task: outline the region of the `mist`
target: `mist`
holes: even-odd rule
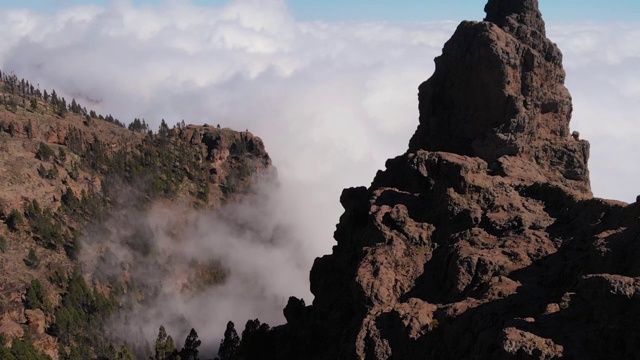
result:
[[[159,205],[147,213],[136,214],[160,250],[164,246],[176,252],[176,262],[217,261],[230,269],[225,286],[206,289],[189,296],[175,288],[175,281],[158,280],[152,272],[137,275],[159,286],[157,301],[128,320],[133,330],[141,326],[148,339],[154,339],[160,320],[177,339],[184,339],[185,319],[198,331],[203,343],[218,342],[228,319],[241,328],[246,320],[254,317],[274,325],[283,321],[282,310],[289,295],[301,296],[310,304],[308,273],[315,257],[331,252],[333,230],[342,211],[338,201],[342,188],[369,184],[377,170],[383,168],[386,159],[403,153],[418,122],[417,87],[433,73],[433,61],[457,26],[459,20],[421,23],[355,22],[302,22],[294,18],[283,0],[239,0],[217,8],[193,6],[186,2],[169,2],[157,7],[137,7],[122,1],[106,7],[78,6],[47,14],[23,10],[0,12],[0,67],[69,99],[74,98],[86,107],[128,122],[142,117],[156,129],[162,118],[170,123],[218,124],[238,130],[247,129],[262,138],[279,173],[280,188],[263,192],[259,206],[240,205],[228,210],[231,218],[216,213],[195,212]],[[592,143],[590,169],[594,195],[632,202],[640,191],[633,181],[640,176],[640,153],[637,148],[640,83],[640,23],[548,23],[548,35],[563,50],[568,87],[574,97],[574,114],[571,127]],[[187,218],[181,247],[166,232],[178,213]],[[119,245],[128,234],[111,234],[114,256],[126,260],[131,250]],[[253,230],[237,233],[237,219],[245,219]],[[111,221],[133,218],[126,208]],[[94,241],[88,236],[85,251],[91,251]]]
[[[95,283],[112,291],[117,283],[125,299],[123,308],[107,325],[108,335],[115,341],[126,341],[139,347],[146,341],[152,344],[162,324],[179,344],[194,327],[203,341],[203,352],[213,354],[228,321],[233,320],[241,332],[246,320],[258,318],[263,322],[276,325],[284,322],[282,309],[291,295],[311,300],[308,282],[309,264],[313,261],[312,252],[306,248],[306,229],[297,225],[296,202],[277,182],[263,181],[256,186],[255,192],[219,209],[213,210],[197,210],[188,204],[159,200],[148,209],[141,209],[129,200],[135,188],[122,185],[115,191],[121,195],[114,197],[114,210],[105,223],[90,225],[85,233],[80,257],[85,275]]]

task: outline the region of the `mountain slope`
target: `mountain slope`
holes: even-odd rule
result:
[[[152,294],[140,292],[135,281],[126,279],[124,272],[106,280],[91,273],[80,274],[77,270],[90,271],[91,266],[81,266],[104,258],[104,254],[93,250],[82,252],[83,238],[87,230],[102,231],[103,240],[114,230],[137,233],[138,242],[124,245],[134,246],[145,240],[138,224],[108,221],[113,212],[125,206],[136,210],[140,217],[155,204],[177,204],[187,209],[216,209],[252,193],[252,188],[257,182],[274,180],[275,170],[261,140],[247,131],[237,132],[227,128],[178,124],[171,128],[163,121],[156,134],[149,130],[145,122],[137,119],[127,128],[111,115],[103,116],[83,108],[74,100],[68,105],[65,99],[35,88],[26,81],[5,73],[0,75],[0,210],[0,313],[0,334],[8,344],[14,338],[23,338],[57,360],[59,350],[73,353],[84,341],[93,346],[102,328],[92,322],[93,333],[85,339],[62,326],[61,317],[66,307],[79,305],[68,299],[75,286],[83,290],[77,295],[91,303],[92,309],[75,314],[84,318],[75,325],[97,318],[100,324],[129,297],[145,298]],[[193,263],[179,269],[187,274],[172,274],[185,277],[195,284],[211,285],[221,281],[224,270],[214,264]],[[92,356],[101,355],[94,347]],[[95,312],[102,306],[106,313]],[[136,264],[128,264],[130,272]]]

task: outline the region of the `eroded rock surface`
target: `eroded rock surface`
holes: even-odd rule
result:
[[[420,123],[406,153],[386,162],[386,169],[378,173],[370,187],[345,189],[340,200],[345,210],[336,229],[334,252],[315,261],[310,277],[314,301],[310,307],[293,298],[285,310],[288,323],[273,330],[266,354],[278,359],[590,359],[637,358],[640,350],[640,260],[639,224],[640,206],[593,198],[590,191],[588,169],[589,143],[570,133],[571,97],[565,86],[561,51],[545,36],[545,27],[536,0],[489,0],[485,22],[462,22],[437,59],[435,74],[420,86]]]

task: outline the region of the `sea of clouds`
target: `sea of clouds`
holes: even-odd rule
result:
[[[223,231],[194,231],[193,236],[209,245],[208,252],[221,258],[237,258],[246,273],[265,274],[273,271],[273,278],[283,277],[267,260],[279,262],[287,272],[300,272],[304,276],[293,276],[289,282],[265,280],[257,286],[242,276],[232,277],[232,292],[208,292],[207,311],[191,312],[178,297],[162,303],[187,317],[192,326],[210,329],[200,337],[212,341],[219,338],[229,317],[241,325],[248,319],[259,317],[276,323],[284,319],[279,311],[290,295],[302,296],[311,303],[306,276],[315,257],[331,252],[333,232],[341,211],[338,200],[342,188],[368,184],[386,159],[403,153],[417,124],[417,86],[433,73],[433,60],[457,26],[457,21],[418,23],[357,22],[307,22],[296,20],[283,0],[237,0],[217,8],[196,7],[186,2],[168,2],[158,7],[136,7],[122,0],[106,7],[80,6],[49,13],[20,10],[0,11],[0,68],[39,84],[102,114],[109,113],[126,123],[142,117],[156,129],[162,118],[170,123],[218,124],[240,130],[247,129],[263,139],[278,171],[281,184],[279,191],[268,191],[268,202],[252,210],[251,217],[274,220],[264,226],[286,228],[285,239],[263,259],[251,249],[252,237],[231,236]],[[640,22],[635,24],[597,23],[548,24],[548,34],[564,52],[568,86],[574,98],[574,116],[571,127],[591,142],[591,177],[594,195],[632,202],[640,192],[635,180],[640,177],[640,154],[638,150],[640,102]],[[210,247],[211,243],[230,244],[229,238],[237,239],[239,252],[226,252],[227,247]],[[156,332],[162,318],[142,324],[148,333]],[[213,214],[198,214],[216,224],[225,223]],[[271,288],[266,296],[255,290]],[[155,214],[146,221],[154,223],[159,215]]]

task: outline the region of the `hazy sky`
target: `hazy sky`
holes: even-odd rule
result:
[[[289,0],[288,3],[294,15],[300,20],[349,21],[429,21],[446,19],[455,21],[482,16],[482,10],[485,0],[457,0],[453,1],[429,0]],[[548,21],[638,21],[640,17],[640,1],[634,0],[540,0],[540,6]],[[28,8],[40,11],[54,11],[63,8],[83,4],[93,4],[104,6],[111,4],[112,0],[0,0],[0,8]],[[200,6],[216,7],[231,2],[226,0],[130,0],[131,4],[154,6],[169,2],[188,2]]]
[[[283,183],[281,191],[271,194],[265,212],[278,212],[277,227],[289,229],[291,245],[274,252],[273,263],[292,258],[304,280],[289,283],[272,296],[282,302],[275,307],[281,308],[290,294],[303,296],[310,302],[306,275],[315,257],[331,252],[333,232],[342,210],[338,200],[343,187],[369,185],[377,170],[384,167],[385,160],[403,153],[418,123],[417,86],[431,76],[436,58],[461,19],[482,20],[484,0],[436,1],[327,1],[235,0],[231,2],[207,1],[205,6],[178,0],[151,7],[132,2],[66,1],[0,1],[0,70],[14,72],[32,82],[104,114],[110,113],[125,123],[141,117],[156,128],[163,118],[169,123],[219,124],[239,130],[247,129],[262,138]],[[640,0],[579,1],[575,0],[540,0],[549,37],[561,47],[574,109],[571,127],[591,142],[590,170],[594,195],[632,202],[640,192],[640,152],[637,147],[640,136]],[[239,309],[237,321],[264,316],[248,307]],[[257,273],[271,274],[268,266],[248,258]],[[223,323],[214,323],[211,328],[224,330]],[[207,237],[205,243],[218,241]]]

